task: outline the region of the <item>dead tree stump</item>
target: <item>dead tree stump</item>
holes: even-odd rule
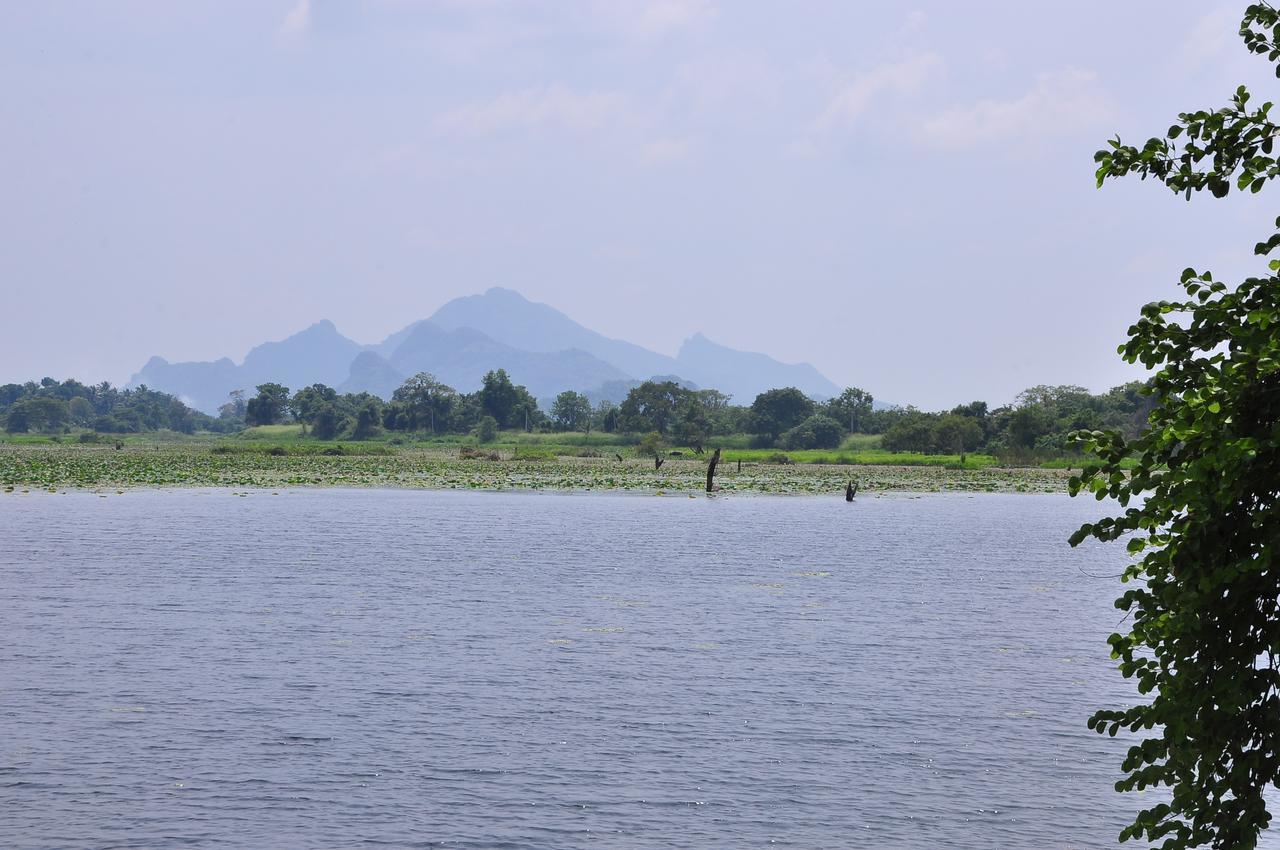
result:
[[[846,486],[845,497],[846,501],[850,502],[854,501],[854,498],[858,489],[858,485],[851,480]]]
[[[713,492],[714,486],[713,481],[716,468],[721,456],[721,451],[718,447],[714,452],[709,462],[707,471],[706,484],[706,492],[710,493]]]

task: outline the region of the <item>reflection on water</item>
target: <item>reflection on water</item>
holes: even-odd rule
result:
[[[1108,847],[1142,798],[1112,792],[1125,744],[1086,731],[1092,708],[1129,699],[1128,685],[1111,669],[1104,640],[1121,618],[1111,605],[1124,555],[1119,547],[1066,548],[1065,537],[1099,505],[1053,497],[987,495],[867,499],[679,498],[356,491],[280,493],[181,492],[0,497],[0,811],[0,845],[25,847],[404,846],[501,847],[780,845],[877,848]]]

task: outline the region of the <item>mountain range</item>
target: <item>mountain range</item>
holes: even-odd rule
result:
[[[199,410],[213,414],[234,389],[251,393],[255,385],[271,381],[296,389],[316,383],[328,384],[345,393],[367,391],[387,400],[408,376],[424,371],[465,393],[479,388],[484,373],[500,367],[542,401],[568,389],[584,392],[594,400],[619,401],[638,382],[656,376],[730,393],[738,403],[749,403],[758,393],[774,387],[795,386],[816,399],[836,395],[840,389],[808,363],[786,364],[764,354],[734,350],[711,341],[699,333],[687,338],[674,358],[629,342],[608,337],[584,327],[553,307],[530,301],[511,289],[493,288],[482,294],[452,299],[429,318],[412,323],[376,344],[364,345],[343,336],[331,321],[323,320],[287,338],[254,346],[239,365],[226,357],[210,362],[171,362],[153,356],[128,382],[174,394]]]

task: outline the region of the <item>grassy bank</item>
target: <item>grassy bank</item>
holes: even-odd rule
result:
[[[234,487],[275,488],[305,486],[464,489],[628,490],[646,492],[700,492],[705,482],[706,461],[691,454],[669,458],[659,470],[626,445],[602,452],[590,447],[549,444],[484,446],[475,457],[465,458],[456,444],[397,446],[386,443],[332,443],[295,439],[286,445],[279,440],[224,438],[182,441],[124,441],[117,450],[114,444],[42,443],[29,441],[0,443],[0,489],[10,492],[37,489],[161,487]],[[1000,469],[970,455],[965,466],[940,464],[855,466],[811,461],[798,452],[791,463],[766,462],[748,450],[738,450],[747,456],[739,458],[730,451],[715,480],[724,492],[788,494],[817,493],[837,495],[852,478],[864,492],[909,491],[1065,492],[1066,471],[1039,469]]]

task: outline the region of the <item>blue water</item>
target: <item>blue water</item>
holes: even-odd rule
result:
[[[378,491],[178,492],[0,496],[0,845],[7,847],[655,847],[1110,848],[1134,809],[1152,800],[1113,792],[1125,743],[1089,733],[1084,722],[1094,708],[1128,701],[1131,687],[1113,669],[1104,640],[1122,618],[1112,606],[1125,556],[1119,547],[1067,548],[1065,539],[1099,504],[1049,496],[988,495],[864,498],[701,498]]]

